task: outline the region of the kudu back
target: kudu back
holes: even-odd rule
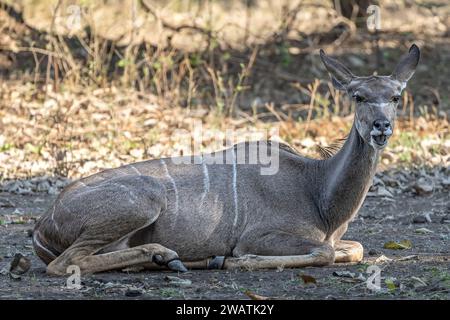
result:
[[[64,276],[69,265],[78,265],[84,274],[131,267],[158,268],[185,271],[189,268],[263,268],[321,266],[339,262],[361,261],[364,249],[358,242],[341,240],[349,223],[357,213],[371,184],[379,156],[393,132],[397,105],[408,80],[412,77],[419,60],[420,50],[414,44],[389,76],[358,77],[342,64],[320,50],[320,56],[336,88],[347,92],[356,105],[353,126],[343,146],[335,155],[323,160],[306,158],[282,145],[276,148],[279,166],[276,174],[262,176],[259,165],[237,162],[237,154],[246,154],[247,158],[263,147],[272,147],[273,143],[262,141],[241,143],[220,152],[194,157],[197,161],[186,163],[178,158],[150,160],[103,171],[72,183],[63,190],[47,213],[40,218],[34,229],[33,242],[37,255],[47,264],[47,273]],[[215,156],[231,160],[224,164],[210,163]]]

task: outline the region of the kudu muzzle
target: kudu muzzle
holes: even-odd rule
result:
[[[372,140],[377,146],[382,147],[386,145],[389,138],[392,134],[393,133],[391,123],[386,119],[378,119],[373,122],[373,126],[371,132],[370,132],[372,139]]]

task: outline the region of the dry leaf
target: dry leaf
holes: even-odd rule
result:
[[[411,241],[407,240],[403,240],[399,242],[392,241],[386,242],[383,247],[383,248],[387,249],[396,250],[410,249],[412,248],[412,244]]]
[[[305,284],[317,284],[316,278],[313,277],[309,275],[301,274],[299,275],[301,279],[302,279]]]
[[[407,256],[396,259],[396,261],[402,261],[417,260],[418,258],[418,256],[416,255],[410,255],[408,256]]]
[[[246,294],[250,299],[255,300],[270,300],[270,298],[268,297],[262,296],[255,293],[249,290],[247,290],[243,293]]]
[[[426,228],[419,228],[415,230],[415,233],[424,234],[433,233],[433,231]]]
[[[394,259],[389,258],[384,255],[382,255],[376,259],[375,262],[376,263],[383,263],[392,261]]]

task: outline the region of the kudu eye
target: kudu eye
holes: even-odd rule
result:
[[[365,99],[364,97],[357,94],[354,94],[353,97],[357,103],[361,103],[366,101],[366,97]]]
[[[396,103],[398,103],[400,101],[401,97],[402,96],[397,95],[395,97],[394,95],[391,99],[391,102]]]

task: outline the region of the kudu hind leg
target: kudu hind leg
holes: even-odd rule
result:
[[[363,246],[359,242],[346,240],[340,240],[335,243],[334,249],[335,248],[335,263],[341,263],[360,262],[363,258]]]
[[[315,248],[311,253],[302,255],[272,256],[253,255],[249,254],[238,257],[226,258],[223,267],[225,269],[233,269],[240,268],[252,270],[257,269],[266,269],[287,268],[296,268],[312,266],[324,266],[332,264],[334,257],[334,251],[331,246],[326,244],[322,246]]]
[[[86,253],[87,251],[85,247],[78,245],[74,247],[70,247],[60,256],[47,266],[47,273],[57,275],[65,275],[68,266],[75,265],[79,267],[82,274],[88,274],[125,268],[151,262],[161,265],[167,265],[170,269],[178,271],[188,271],[180,261],[177,253],[159,244],[145,244],[139,246],[96,255]]]
[[[243,268],[252,269],[271,269],[280,267],[291,268],[313,266],[323,266],[332,264],[334,261],[334,249],[330,244],[302,237],[297,234],[281,231],[274,231],[260,236],[257,234],[250,234],[241,241],[232,252],[234,257],[226,258],[224,265],[225,269]]]

